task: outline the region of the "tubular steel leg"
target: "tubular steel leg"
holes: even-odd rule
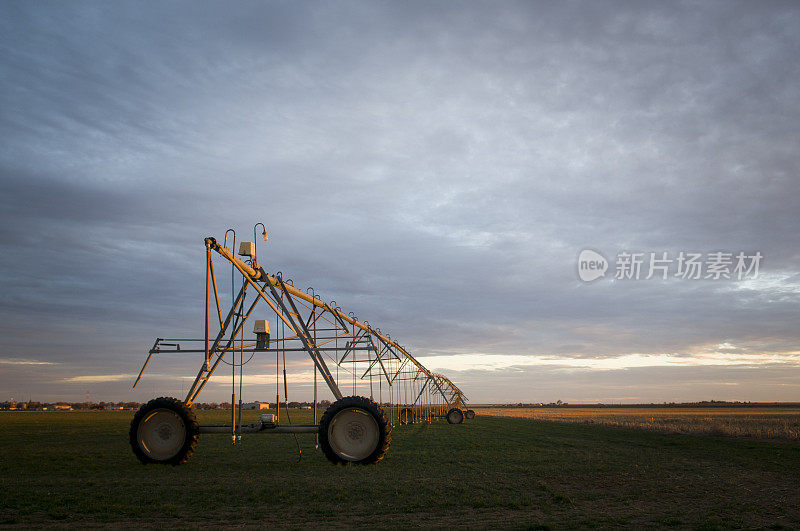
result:
[[[218,357],[212,367],[207,369],[205,365],[201,368],[188,393],[185,400],[187,406],[191,406],[195,399],[218,365],[225,353],[221,353]],[[211,347],[210,353],[216,353],[220,342],[223,338],[241,300],[244,296],[245,292],[245,286],[242,286],[225,320],[224,325],[220,330]]]
[[[274,298],[284,312],[290,323],[290,325],[297,333],[297,335],[319,369],[324,379],[337,400],[343,398],[343,396],[326,365],[316,345],[312,346],[309,340],[311,336],[303,321],[299,317],[299,313],[290,294],[286,291],[283,281],[279,278],[280,285],[294,311],[293,313],[298,316],[299,327],[295,322],[293,316],[271,283],[267,283],[271,291]]]

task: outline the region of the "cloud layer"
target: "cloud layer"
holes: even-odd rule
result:
[[[771,384],[777,399],[800,399],[782,386],[785,374],[797,374],[800,239],[798,157],[800,141],[800,8],[782,2],[628,3],[602,2],[520,3],[241,3],[236,6],[185,3],[11,2],[0,4],[0,219],[2,290],[0,297],[0,359],[51,362],[41,367],[9,362],[0,365],[0,394],[83,398],[86,384],[110,398],[131,396],[119,375],[136,373],[154,336],[199,335],[202,318],[203,237],[234,227],[245,237],[257,220],[267,224],[271,242],[260,250],[261,261],[391,333],[420,356],[509,355],[504,371],[454,372],[475,385],[472,400],[556,400],[575,377],[547,369],[547,384],[513,363],[521,356],[579,359],[653,355],[698,358],[724,343],[731,354],[764,355],[764,363],[703,368],[703,379],[660,366],[610,373],[584,367],[575,400],[620,398],[619,377],[634,395],[656,400],[723,398],[715,381],[737,381],[734,397],[768,399]],[[579,282],[574,261],[584,247],[615,255],[618,251],[759,251],[765,256],[761,278],[749,282],[668,280]],[[162,360],[158,368],[166,386],[195,371],[196,361]],[[784,354],[785,373],[773,368]]]

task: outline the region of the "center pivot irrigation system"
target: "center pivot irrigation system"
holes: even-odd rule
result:
[[[445,376],[431,372],[387,334],[351,313],[346,314],[333,302],[324,302],[310,288],[302,292],[280,273],[268,274],[256,260],[256,237],[258,226],[262,228],[261,236],[268,241],[263,223],[254,227],[252,242],[241,242],[237,258],[227,247],[228,234],[232,234],[232,248],[236,248],[236,232],[229,228],[221,245],[212,237],[206,237],[205,336],[201,339],[156,339],[132,387],[136,388],[153,354],[172,353],[203,354],[202,364],[184,400],[164,397],[151,400],[136,412],[130,428],[130,440],[134,453],[142,463],[181,464],[194,452],[200,433],[230,434],[235,445],[243,433],[314,433],[325,456],[334,463],[372,464],[380,461],[388,450],[393,426],[444,419],[453,425],[475,417],[474,411],[466,408],[466,398],[462,391]],[[263,414],[255,424],[243,424],[241,420],[243,368],[257,354],[275,355],[276,414]],[[289,416],[285,353],[306,352],[314,362],[314,424],[292,424]],[[191,408],[221,363],[231,366],[231,422],[227,425],[199,425]],[[214,252],[231,264],[231,306],[224,313],[212,258]],[[318,374],[336,399],[317,419],[317,380]],[[255,319],[259,302],[274,319],[271,334],[270,319]],[[283,389],[288,424],[280,424],[281,382]],[[252,315],[252,336],[245,338],[245,325]],[[237,403],[237,368],[238,372],[238,408]]]

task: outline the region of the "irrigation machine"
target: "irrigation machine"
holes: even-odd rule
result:
[[[227,247],[230,234],[232,248],[236,250],[236,232],[232,229],[227,230],[222,245],[213,237],[205,237],[205,335],[198,339],[156,338],[133,386],[138,384],[154,354],[177,353],[203,355],[201,366],[183,401],[169,397],[155,398],[141,407],[133,418],[129,434],[133,452],[142,463],[181,464],[193,454],[201,433],[229,434],[236,445],[242,434],[317,434],[319,448],[332,463],[376,464],[388,451],[393,426],[444,419],[451,424],[460,424],[476,415],[467,405],[464,393],[445,376],[431,372],[386,333],[338,307],[334,301],[325,302],[311,289],[299,290],[279,272],[270,275],[257,261],[256,244],[259,226],[263,240],[267,241],[267,229],[260,223],[253,228],[253,242],[240,242],[237,256]],[[275,356],[276,413],[261,415],[256,423],[242,424],[242,387],[244,366],[256,355]],[[305,352],[313,362],[314,379],[313,424],[279,423],[281,406],[288,409],[288,389],[286,373],[286,354]],[[221,425],[198,425],[192,406],[216,370],[223,364],[231,367],[231,424]],[[225,313],[213,259],[214,253],[231,264],[231,304]],[[318,375],[336,399],[319,417],[317,413],[317,387]],[[272,318],[261,320],[258,305]]]

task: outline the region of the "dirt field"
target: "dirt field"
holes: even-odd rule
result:
[[[240,527],[323,528],[517,528],[634,527],[727,528],[800,527],[800,443],[660,433],[596,425],[482,416],[461,425],[423,424],[396,428],[387,458],[376,466],[333,467],[313,446],[313,436],[302,436],[303,460],[298,462],[293,437],[281,435],[245,435],[241,445],[233,448],[227,435],[202,435],[195,455],[183,466],[140,465],[128,447],[127,430],[133,412],[0,413],[0,527],[152,527],[193,528],[211,526]],[[199,411],[201,423],[225,422],[228,413]],[[308,421],[297,411],[295,421]]]
[[[597,424],[672,433],[696,434],[800,441],[800,407],[640,407],[557,407],[511,408],[507,407],[475,408],[480,415],[510,418],[521,418],[585,424]]]

